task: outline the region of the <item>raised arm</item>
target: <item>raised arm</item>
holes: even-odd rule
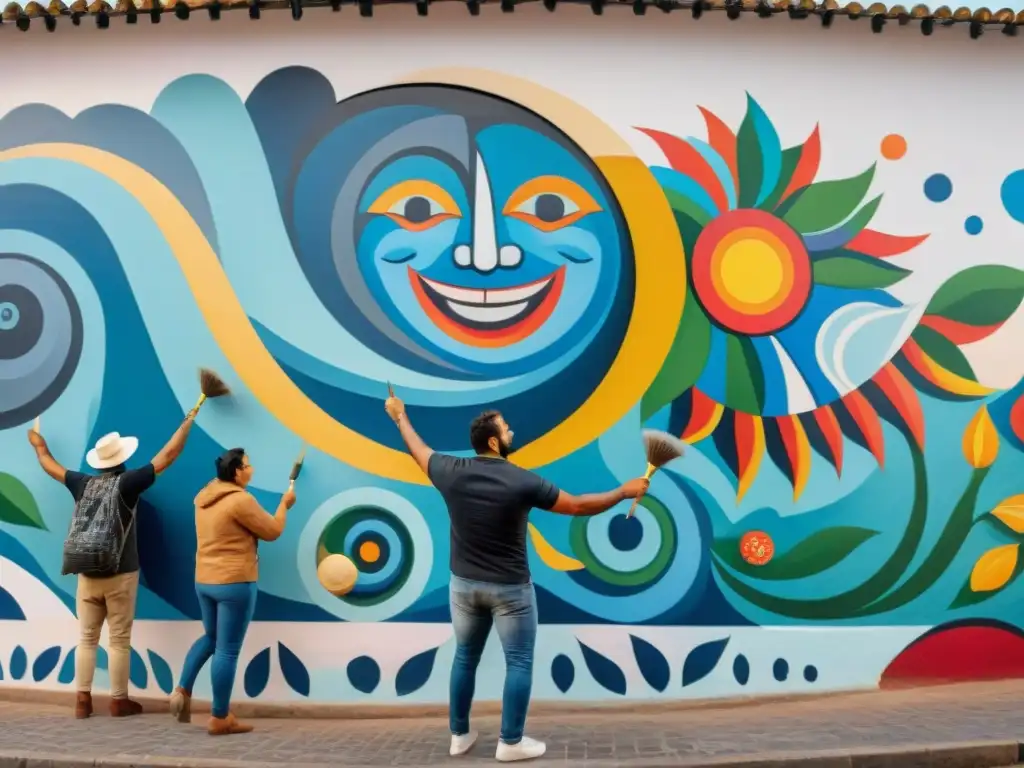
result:
[[[194,421],[195,414],[194,410],[188,413],[182,423],[162,449],[153,458],[151,462],[157,475],[168,469],[181,454]]]
[[[296,499],[294,491],[290,490],[283,495],[274,515],[267,513],[252,496],[249,496],[237,506],[236,515],[237,521],[259,539],[266,541],[273,541],[279,538],[285,528],[288,511],[294,503]]]
[[[560,490],[554,505],[550,507],[550,511],[560,514],[576,516],[589,516],[599,514],[609,509],[622,501],[633,498],[646,492],[649,482],[646,478],[637,478],[629,481],[613,491],[575,496]]]
[[[66,468],[56,461],[50,453],[45,439],[37,432],[31,429],[28,432],[28,438],[30,443],[36,451],[37,458],[42,469],[51,477],[59,482],[64,483],[66,478],[67,472]]]
[[[420,437],[413,428],[405,412],[404,403],[396,397],[390,396],[385,403],[385,409],[390,417],[394,420],[399,430],[407,449],[423,472],[428,474],[428,464],[431,456],[434,452]]]

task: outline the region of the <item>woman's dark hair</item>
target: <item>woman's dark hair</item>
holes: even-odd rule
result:
[[[233,448],[226,451],[215,460],[216,474],[218,479],[225,482],[235,482],[237,471],[243,466],[244,462],[245,450],[242,448]]]
[[[496,421],[501,414],[495,410],[490,410],[484,412],[470,422],[470,444],[478,455],[486,453],[491,450],[488,444],[489,439],[493,437],[501,439],[501,431]]]

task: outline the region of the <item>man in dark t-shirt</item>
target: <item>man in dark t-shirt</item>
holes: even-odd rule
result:
[[[110,715],[120,717],[142,714],[142,705],[128,698],[131,636],[139,578],[136,508],[141,495],[153,485],[158,474],[167,469],[181,454],[195,415],[192,410],[170,440],[149,463],[138,469],[127,470],[125,464],[138,448],[138,439],[111,433],[100,438],[95,447],[86,454],[86,463],[101,474],[97,475],[67,470],[53,458],[43,437],[36,429],[29,430],[28,438],[44,471],[67,488],[77,503],[90,494],[97,497],[96,484],[103,477],[116,476],[121,522],[126,532],[118,566],[110,575],[78,575],[76,610],[80,625],[80,639],[77,647],[75,673],[77,692],[75,714],[76,718],[88,718],[93,712],[91,690],[95,671],[98,642],[104,621],[108,624],[109,646],[109,672],[111,687]]]
[[[545,744],[523,735],[532,684],[532,668],[537,629],[536,600],[526,553],[527,518],[533,507],[569,515],[595,515],[644,492],[649,484],[645,478],[634,479],[607,493],[571,496],[535,474],[507,462],[514,434],[498,411],[486,411],[470,423],[470,443],[477,455],[469,459],[436,453],[426,445],[411,426],[402,401],[392,395],[385,404],[386,411],[397,424],[407,448],[445,500],[450,518],[451,559],[450,606],[457,646],[451,673],[450,727],[452,735],[450,755],[462,755],[473,746],[478,735],[468,727],[477,667],[492,625],[496,627],[506,660],[506,675],[503,694],[501,733],[495,757],[502,762],[525,760],[544,755]]]

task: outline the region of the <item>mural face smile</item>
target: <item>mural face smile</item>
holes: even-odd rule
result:
[[[539,328],[555,309],[562,294],[566,269],[563,265],[548,277],[517,286],[494,289],[471,289],[431,280],[421,275],[410,267],[408,271],[410,282],[423,310],[437,326],[454,338],[483,346],[502,346],[514,343]]]

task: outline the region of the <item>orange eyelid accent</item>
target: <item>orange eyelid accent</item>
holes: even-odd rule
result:
[[[549,175],[534,178],[524,183],[511,194],[504,207],[503,214],[510,216],[515,215],[522,219],[522,213],[514,210],[531,198],[537,195],[547,193],[563,195],[573,201],[580,210],[577,217],[600,211],[601,207],[593,197],[577,183],[560,176]],[[565,226],[565,221],[575,213],[558,222],[559,226]]]
[[[388,214],[391,207],[403,199],[415,196],[421,196],[431,199],[444,209],[444,215],[451,217],[460,217],[463,213],[450,194],[437,184],[423,179],[413,179],[400,182],[392,186],[379,195],[369,207],[366,212],[374,214]]]
[[[431,228],[444,221],[458,217],[456,214],[446,213],[437,214],[426,220],[421,222],[414,222],[407,219],[403,216],[390,212],[384,212],[383,214],[400,226],[409,231],[424,231]]]

